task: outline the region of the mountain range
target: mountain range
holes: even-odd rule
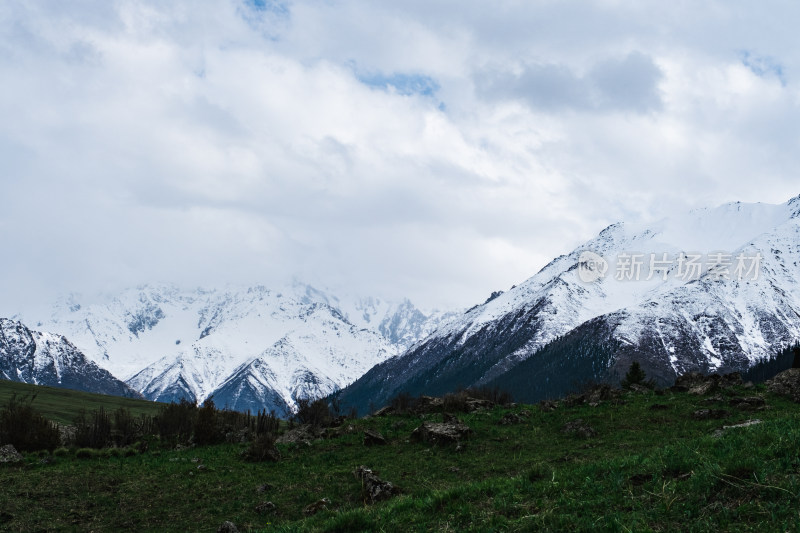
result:
[[[282,414],[290,412],[298,398],[327,396],[358,377],[376,364],[403,351],[447,318],[447,313],[423,313],[407,300],[391,302],[376,298],[343,299],[299,282],[276,290],[261,286],[185,290],[166,284],[144,286],[109,295],[88,298],[74,294],[57,302],[47,317],[32,321],[38,329],[65,334],[87,358],[121,379],[148,399],[163,401],[187,400],[201,402],[212,396],[217,405],[239,410],[267,408]]]
[[[273,409],[283,415],[293,410],[298,399],[337,394],[342,404],[365,411],[369,405],[382,406],[398,393],[441,394],[463,387],[486,386],[507,389],[521,402],[557,397],[592,382],[618,382],[633,361],[638,361],[651,378],[666,386],[682,373],[744,370],[800,338],[800,197],[779,205],[734,203],[678,214],[647,225],[616,223],[568,254],[555,258],[534,276],[505,292],[495,290],[484,302],[463,312],[423,312],[408,301],[391,302],[377,298],[343,298],[298,282],[278,289],[260,286],[185,290],[172,285],[148,285],[100,297],[69,296],[56,303],[46,316],[16,317],[0,321],[0,378],[169,401],[183,399],[201,402],[212,397],[218,405],[240,410]]]
[[[484,303],[448,322],[403,354],[381,362],[339,394],[342,405],[382,405],[399,393],[442,394],[460,387],[483,386],[506,388],[520,401],[536,401],[565,394],[591,382],[618,382],[634,359],[659,384],[668,384],[685,371],[716,372],[744,370],[800,337],[800,196],[780,205],[732,203],[675,215],[646,226],[622,223],[614,224],[568,254],[556,258],[528,280],[503,293],[496,292]]]

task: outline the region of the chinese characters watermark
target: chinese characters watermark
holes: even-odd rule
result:
[[[682,252],[676,254],[662,253],[649,253],[625,252],[618,254],[612,265],[607,259],[596,253],[588,250],[581,253],[578,264],[578,276],[581,281],[589,283],[605,278],[607,274],[618,281],[649,281],[655,279],[665,281],[671,278],[686,281],[698,280],[704,277],[713,281],[732,280],[742,281],[759,279],[763,255],[759,252],[740,252],[736,254],[720,251],[706,254]]]

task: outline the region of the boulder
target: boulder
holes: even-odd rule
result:
[[[365,446],[382,445],[388,444],[385,438],[380,432],[365,429],[364,432],[364,438],[363,442]]]
[[[444,402],[442,398],[439,398],[427,396],[420,396],[416,401],[414,407],[414,412],[417,414],[422,414],[438,412],[442,410]]]
[[[767,388],[772,393],[789,398],[796,402],[800,402],[800,368],[791,368],[780,373],[770,380],[766,382]]]
[[[265,483],[261,485],[260,485],[256,488],[256,492],[259,493],[263,493],[271,490],[275,488],[274,487],[273,485],[269,483]]]
[[[238,529],[234,523],[229,521],[225,521],[217,528],[217,533],[238,533]]]
[[[310,504],[303,509],[303,516],[311,516],[323,510],[327,510],[329,505],[331,505],[331,500],[327,498],[323,498],[311,504]]]
[[[526,417],[519,414],[511,413],[507,413],[497,422],[501,425],[513,425],[522,423],[526,422]]]
[[[301,444],[310,446],[311,442],[325,436],[325,431],[323,428],[315,427],[310,424],[304,424],[288,431],[276,439],[275,442],[281,444]]]
[[[701,409],[693,412],[692,416],[695,420],[699,420],[718,419],[723,418],[729,415],[728,411],[720,409]]]
[[[395,409],[391,406],[385,406],[374,412],[373,416],[378,417],[386,416],[395,412]]]
[[[260,514],[264,514],[274,512],[276,508],[276,506],[273,502],[269,501],[264,501],[266,502],[262,502],[255,507],[255,511]]]
[[[413,431],[410,438],[414,440],[436,444],[446,444],[457,443],[461,440],[468,437],[473,431],[467,426],[460,423],[441,423],[425,422]]]
[[[541,411],[545,412],[549,412],[553,411],[558,408],[558,403],[553,401],[547,400],[543,400],[538,404]]]
[[[729,401],[729,405],[742,409],[749,410],[759,410],[765,408],[766,403],[763,397],[759,396],[752,396],[748,397],[741,397],[731,398]]]
[[[478,410],[487,409],[492,409],[495,405],[495,403],[489,400],[472,398],[471,397],[466,399],[466,408],[467,412],[473,412]]]
[[[734,386],[739,386],[743,384],[741,374],[737,372],[722,375],[716,374],[704,375],[698,372],[689,372],[678,377],[672,389],[678,391],[698,395],[705,395],[723,389],[727,389]]]
[[[400,492],[391,482],[381,480],[373,471],[362,465],[355,469],[354,473],[355,477],[361,481],[366,503],[373,503],[388,499]]]
[[[23,461],[24,457],[18,452],[12,444],[6,444],[0,448],[0,463],[17,463]]]

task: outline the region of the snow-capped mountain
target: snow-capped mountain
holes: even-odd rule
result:
[[[171,285],[149,285],[99,299],[88,299],[74,294],[57,304],[49,318],[41,321],[42,327],[63,333],[91,358],[150,399],[169,401],[184,398],[201,402],[212,395],[218,405],[238,409],[275,408],[279,413],[293,407],[298,397],[326,395],[354,380],[374,365],[402,351],[448,316],[442,313],[425,315],[408,302],[392,303],[376,299],[341,300],[331,293],[298,283],[276,290],[261,287],[183,290]]]
[[[651,376],[665,384],[687,370],[720,371],[744,369],[800,336],[800,196],[780,205],[734,203],[675,216],[647,227],[618,223],[567,255],[558,257],[527,281],[474,307],[457,320],[450,321],[406,353],[377,366],[343,392],[342,401],[361,405],[369,397],[379,404],[401,391],[436,394],[461,386],[514,383],[521,388],[557,394],[583,380],[618,380],[633,359],[639,360]],[[571,383],[563,383],[557,388],[544,386],[568,368],[575,373]]]
[[[22,323],[0,317],[0,378],[13,381],[67,388],[90,392],[132,397],[141,397],[137,392],[85,357],[78,349],[62,336],[31,330]]]

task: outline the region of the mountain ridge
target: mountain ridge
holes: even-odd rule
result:
[[[614,347],[607,362],[600,358],[587,361],[596,371],[583,373],[584,380],[618,380],[631,360],[641,360],[645,369],[663,384],[688,371],[714,372],[744,369],[800,337],[800,216],[800,195],[781,205],[732,203],[662,219],[650,225],[618,223],[606,227],[598,235],[569,253],[554,259],[528,280],[468,311],[458,319],[446,323],[406,353],[379,364],[341,392],[339,399],[346,405],[363,405],[367,398],[381,405],[399,392],[439,394],[461,387],[510,384],[513,373],[536,366],[534,362],[518,367],[552,343],[574,331],[588,351],[588,341],[579,328],[603,333],[595,343]],[[737,257],[759,258],[758,278],[718,280],[723,262],[713,263],[718,254],[730,261],[727,267],[729,278],[735,273]],[[679,277],[697,251],[704,260],[696,279]],[[633,279],[631,259],[637,256],[650,269]],[[588,271],[587,255],[606,271]],[[565,394],[570,387],[562,386],[557,394]],[[588,282],[580,275],[591,275]]]

